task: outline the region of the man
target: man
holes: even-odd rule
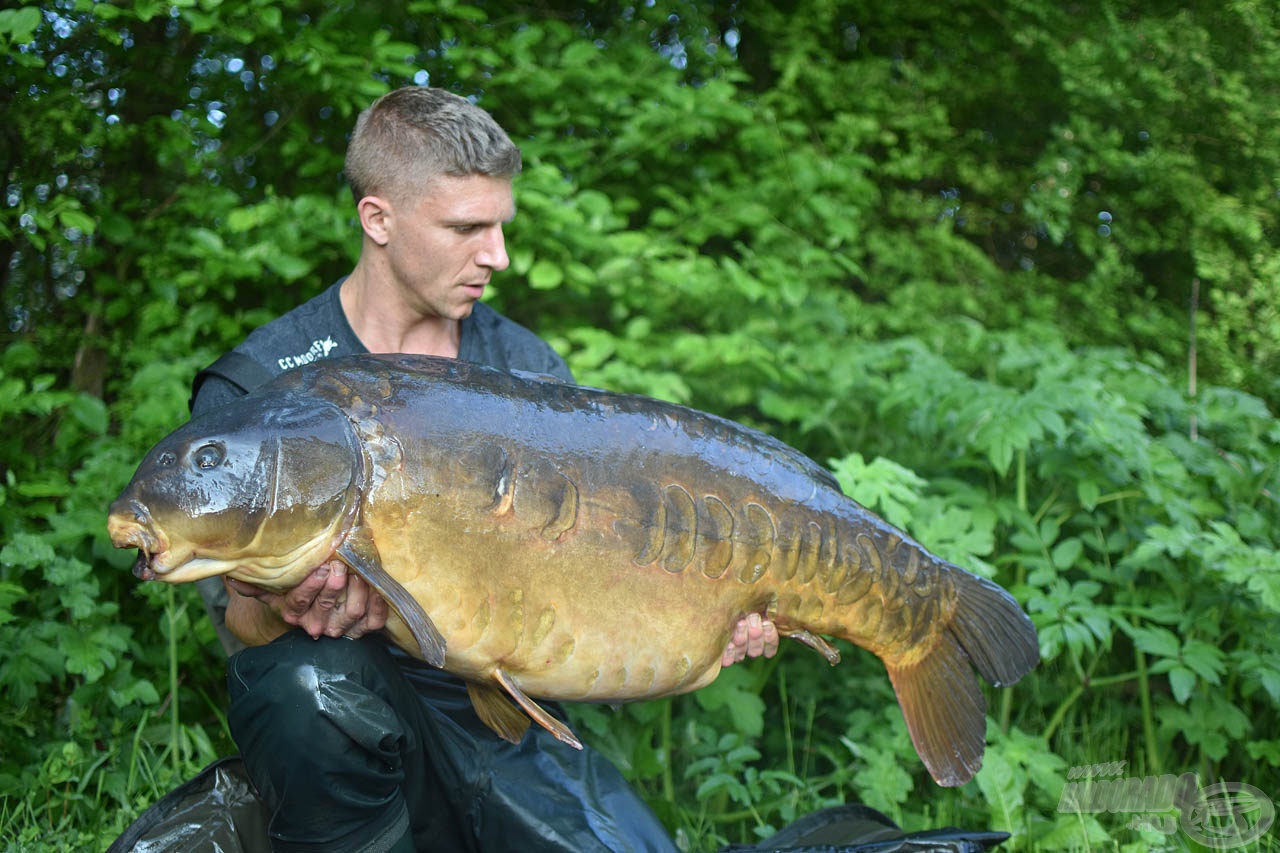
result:
[[[473,714],[463,681],[410,658],[380,638],[388,605],[339,562],[319,567],[296,589],[279,595],[233,579],[201,585],[217,621],[225,600],[225,629],[246,648],[229,661],[230,727],[256,785],[272,812],[271,841],[276,850],[673,850],[663,827],[613,767],[592,751],[569,749],[536,725],[518,746],[499,739]],[[206,412],[272,375],[319,358],[365,352],[403,352],[437,355],[573,379],[565,363],[543,340],[478,301],[492,274],[508,267],[502,226],[514,216],[512,184],[522,165],[519,151],[488,114],[460,97],[434,89],[413,87],[393,91],[360,114],[344,164],[362,230],[361,255],[349,276],[298,308],[255,331],[235,350],[241,366],[222,360],[196,381],[192,414]],[[738,623],[722,663],[777,651],[777,630],[755,613]]]

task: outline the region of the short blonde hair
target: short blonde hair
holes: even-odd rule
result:
[[[496,121],[485,111],[464,98],[437,88],[410,86],[393,91],[379,98],[359,115],[347,150],[344,171],[356,202],[369,195],[394,196],[421,189],[438,176],[464,177],[474,175],[512,179],[522,170],[521,153]]]

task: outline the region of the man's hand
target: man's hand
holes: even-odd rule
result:
[[[289,626],[300,627],[313,638],[322,636],[355,638],[384,628],[388,614],[388,604],[360,576],[348,573],[346,565],[339,561],[332,561],[311,572],[297,587],[279,594],[246,582],[228,578],[226,582],[231,592],[228,610],[228,626],[243,641],[252,645],[271,640],[287,631]],[[255,599],[269,614],[260,612],[253,618],[245,620],[246,630],[232,623],[231,609],[237,595],[242,598]]]
[[[764,656],[771,659],[778,651],[779,637],[776,627],[772,621],[764,620],[760,613],[751,613],[739,620],[722,657],[722,667],[726,667],[750,657]]]

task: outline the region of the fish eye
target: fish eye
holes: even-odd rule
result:
[[[214,468],[221,464],[224,458],[223,450],[218,446],[214,444],[208,444],[197,449],[193,455],[194,462],[197,467],[205,470]]]

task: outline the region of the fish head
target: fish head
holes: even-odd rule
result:
[[[225,573],[274,588],[288,588],[331,556],[358,508],[363,476],[363,457],[349,419],[338,406],[309,397],[284,395],[246,396],[188,422],[155,445],[145,456],[131,481],[109,509],[108,531],[115,548],[138,548],[140,557],[133,571],[140,579],[185,582]]]

